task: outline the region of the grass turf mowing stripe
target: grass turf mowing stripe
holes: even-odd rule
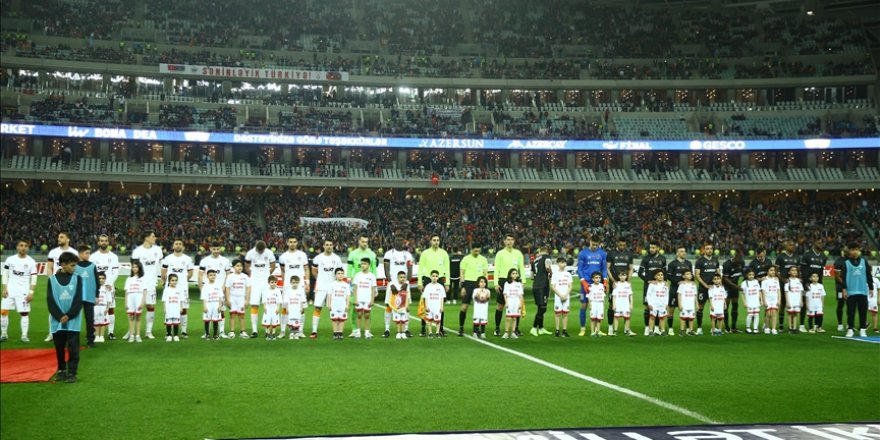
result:
[[[518,351],[507,348],[466,334],[465,337],[474,341],[554,370],[581,380],[613,390],[647,402],[660,407],[686,416],[707,424],[721,424],[722,422],[716,421],[703,415],[679,406],[647,395],[633,390],[610,383],[560,366]],[[450,333],[455,333],[454,329],[447,327],[443,328]],[[375,303],[374,307],[384,309],[385,307]],[[420,322],[420,320],[411,316],[410,320]]]

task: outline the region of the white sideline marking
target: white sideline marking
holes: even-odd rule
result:
[[[647,395],[630,389],[607,382],[563,367],[521,352],[480,339],[475,338],[469,334],[465,334],[466,338],[504,352],[582,380],[588,382],[622,393],[668,410],[678,413],[707,424],[722,424],[720,422],[685,408]],[[457,333],[457,331],[447,327],[443,327],[448,333]],[[411,320],[420,322],[420,319],[410,316]],[[373,307],[378,307],[383,310],[386,308],[377,304]]]

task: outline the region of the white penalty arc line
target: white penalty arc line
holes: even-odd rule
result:
[[[655,398],[639,392],[592,377],[515,350],[486,341],[466,334],[465,337],[471,340],[487,346],[521,358],[556,371],[590,383],[616,391],[671,411],[678,413],[707,424],[722,424],[722,422],[714,420],[708,417],[680,406]],[[456,333],[452,328],[444,327],[445,330],[451,333]],[[418,318],[410,317],[411,320],[421,322]],[[384,310],[385,306],[374,305]]]

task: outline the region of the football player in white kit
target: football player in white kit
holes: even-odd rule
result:
[[[276,259],[274,253],[267,249],[266,244],[263,240],[259,240],[255,243],[255,247],[248,251],[245,257],[245,272],[248,273],[251,279],[251,293],[249,299],[250,312],[252,328],[251,338],[256,338],[258,335],[258,329],[257,324],[260,307],[263,302],[263,295],[269,290],[269,283],[268,278],[275,271]]]
[[[59,258],[64,253],[70,253],[79,256],[75,248],[70,246],[70,236],[66,231],[62,231],[57,234],[57,240],[58,246],[50,250],[47,257],[47,275],[51,277],[60,270]],[[52,342],[51,323],[51,315],[47,320],[49,324],[49,332],[44,342]]]
[[[144,300],[146,309],[146,324],[145,337],[149,339],[154,339],[152,332],[152,328],[155,316],[155,308],[157,301],[157,285],[159,274],[160,265],[163,257],[162,251],[156,244],[156,237],[154,231],[148,230],[143,232],[142,236],[143,242],[133,251],[131,259],[140,261],[144,270],[141,281],[142,285],[146,292]],[[186,331],[185,327],[181,330]]]
[[[226,304],[230,312],[230,331],[227,336],[230,338],[235,338],[236,322],[238,322],[241,338],[248,340],[249,336],[244,327],[244,319],[246,306],[250,295],[251,287],[250,277],[242,272],[244,264],[239,260],[235,260],[232,265],[234,271],[226,278],[225,289]]]
[[[412,254],[404,248],[404,239],[397,237],[394,242],[394,248],[387,251],[383,257],[383,262],[386,280],[390,283],[396,278],[396,274],[404,271],[407,284],[412,277],[412,269],[414,262]],[[392,308],[389,303],[391,295],[390,289],[386,287],[385,298],[384,302],[386,306],[384,317],[385,330],[382,336],[386,338],[390,337],[390,326],[392,318]],[[405,326],[408,330],[408,319]]]
[[[167,255],[162,261],[161,277],[162,279],[163,289],[167,287],[167,278],[169,274],[174,274],[178,276],[178,287],[182,289],[181,312],[180,327],[181,325],[181,337],[185,339],[187,338],[189,298],[188,292],[189,280],[191,278],[194,266],[192,258],[184,253],[184,245],[183,240],[179,238],[174,238],[172,248],[172,254]],[[152,340],[151,327],[151,322],[149,318],[149,307],[148,309],[146,337]]]
[[[289,237],[287,240],[287,250],[279,257],[278,262],[280,265],[282,280],[285,280],[282,291],[282,304],[280,330],[279,331],[280,337],[284,337],[285,330],[288,326],[288,318],[291,314],[287,307],[291,299],[293,291],[292,287],[289,282],[292,276],[297,276],[300,281],[300,287],[303,291],[307,291],[309,287],[309,277],[306,276],[306,271],[309,264],[307,254],[298,248],[299,245],[297,237]]]
[[[207,280],[206,274],[208,270],[213,270],[217,271],[217,284],[225,289],[227,276],[231,271],[231,265],[229,259],[220,254],[221,243],[213,241],[210,245],[210,254],[202,258],[199,264],[198,284],[200,288]],[[220,337],[224,339],[228,337],[225,331],[225,313],[227,305],[225,300],[221,306],[219,328]]]
[[[118,256],[110,250],[110,244],[109,237],[105,234],[98,235],[97,248],[97,252],[92,253],[89,260],[96,265],[96,271],[105,273],[106,279],[102,290],[107,290],[109,302],[106,304],[107,322],[106,330],[108,340],[116,340],[114,332],[115,326],[115,284],[118,278],[120,265]]]
[[[0,326],[3,330],[0,334],[0,341],[8,340],[9,310],[15,310],[20,314],[21,342],[29,342],[28,334],[30,306],[34,296],[34,291],[37,281],[37,262],[27,254],[30,244],[27,240],[18,240],[16,244],[16,254],[7,258],[3,265],[2,292],[2,301],[0,301]]]
[[[357,315],[356,328],[353,334],[354,339],[362,336],[361,330],[363,329],[363,337],[371,340],[373,336],[370,330],[370,314],[373,304],[378,293],[376,276],[370,270],[371,263],[369,258],[363,258],[360,262],[360,271],[354,277],[352,284],[355,289],[355,308]]]
[[[313,314],[311,339],[317,338],[317,332],[320,320],[321,310],[326,305],[326,299],[336,279],[335,274],[336,269],[343,269],[344,275],[344,266],[340,257],[333,253],[333,244],[332,240],[325,240],[323,244],[323,252],[314,257],[312,270],[312,274],[316,279],[314,309]]]

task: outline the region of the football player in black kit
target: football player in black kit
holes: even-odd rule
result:
[[[818,274],[819,284],[822,284],[824,275],[824,268],[828,258],[825,256],[822,247],[824,241],[820,238],[814,238],[812,242],[812,247],[801,255],[800,260],[800,272],[803,280],[810,280],[811,274]],[[802,311],[801,315],[800,324],[804,326],[804,319],[805,313]],[[806,311],[805,307],[801,309]]]
[[[755,259],[754,259],[749,263],[748,268],[755,272],[755,279],[759,281],[759,282],[766,278],[768,270],[773,264],[766,257],[766,249],[760,247],[757,251]]]
[[[737,327],[739,294],[741,290],[740,285],[740,278],[742,277],[745,266],[744,260],[740,251],[734,250],[731,257],[722,266],[722,282],[727,292],[727,299],[725,303],[724,320],[725,331],[732,333],[739,333]]]
[[[532,290],[535,303],[537,307],[537,311],[535,315],[533,326],[530,332],[534,337],[543,334],[552,334],[544,328],[544,316],[546,312],[548,300],[550,293],[550,279],[552,271],[553,261],[547,254],[549,249],[547,245],[543,245],[538,247],[538,253],[532,265],[533,283]]]
[[[631,253],[626,248],[626,240],[622,237],[616,241],[616,248],[607,253],[607,271],[609,283],[609,292],[613,291],[615,282],[619,279],[619,274],[624,271],[627,275],[627,280],[631,280],[633,258]],[[609,305],[607,314],[609,325],[613,322],[614,316],[613,301],[608,301]]]
[[[669,293],[668,313],[667,322],[668,333],[673,336],[674,332],[673,327],[674,321],[674,312],[678,305],[678,286],[683,277],[685,272],[693,272],[692,264],[686,258],[687,252],[684,246],[676,246],[676,257],[669,263],[666,271],[667,277],[671,282]]]
[[[785,240],[783,243],[783,249],[777,256],[775,263],[780,279],[780,284],[783,285],[788,281],[789,270],[793,267],[798,267],[800,263],[799,258],[795,254],[795,243],[791,240]],[[780,295],[780,310],[785,310],[786,306],[785,295]],[[784,321],[785,318],[783,313],[780,313],[779,322],[780,329],[783,329]],[[803,325],[803,320],[801,320],[801,326],[800,331],[807,332]],[[806,309],[804,306],[802,310]]]
[[[714,275],[720,270],[720,264],[718,258],[714,254],[714,248],[712,244],[707,243],[703,245],[701,257],[696,261],[694,268],[694,275],[698,285],[698,308],[696,317],[697,323],[696,335],[702,335],[703,308],[708,300],[708,291]]]
[[[657,242],[652,240],[649,245],[648,253],[641,261],[638,272],[639,277],[643,280],[643,304],[647,306],[647,292],[650,282],[653,281],[657,273],[666,269],[666,261],[665,257],[659,254],[659,246]],[[650,313],[646,306],[644,310],[644,322],[647,334]]]
[[[833,264],[835,276],[835,286],[837,301],[836,314],[838,322],[838,331],[844,331],[844,308],[846,304],[846,300],[843,296],[842,291],[844,283],[840,276],[843,272],[845,265],[847,249],[844,245],[841,250],[840,255]]]

